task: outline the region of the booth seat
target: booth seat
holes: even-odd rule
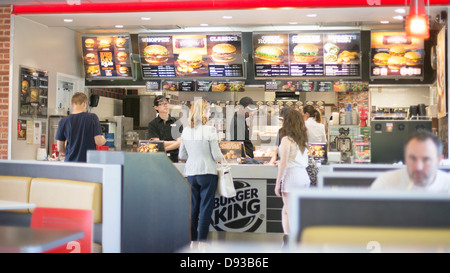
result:
[[[19,202],[29,203],[30,188],[32,177],[12,176],[0,176],[0,200],[16,201]],[[21,210],[14,210],[14,212],[23,213],[30,213],[30,209],[25,209]]]
[[[422,228],[400,227],[354,226],[312,226],[304,229],[301,235],[301,242],[304,244],[326,244],[349,245],[361,245],[363,246],[375,241],[384,246],[418,246],[427,247],[446,246],[450,245],[450,228]]]
[[[82,181],[61,179],[55,179],[36,177],[12,176],[0,176],[0,199],[5,200],[32,203],[39,207],[59,208],[82,209],[93,210],[94,238],[94,248],[97,252],[101,242],[102,206],[102,184],[98,183]],[[31,215],[34,209],[23,209],[13,211],[3,212],[1,223],[11,225],[27,225],[31,219]]]

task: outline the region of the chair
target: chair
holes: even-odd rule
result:
[[[31,228],[48,228],[72,230],[82,230],[84,233],[84,237],[80,240],[69,242],[68,244],[48,250],[46,253],[91,253],[93,240],[92,234],[93,228],[93,212],[91,210],[56,208],[50,208],[38,207],[33,210],[31,221]]]

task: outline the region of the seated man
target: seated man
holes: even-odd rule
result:
[[[389,171],[380,175],[371,185],[371,189],[379,190],[378,189],[423,191],[436,192],[446,192],[450,193],[450,175],[438,169],[440,162],[443,158],[443,147],[438,138],[428,131],[422,130],[414,133],[407,139],[404,150],[404,160],[407,167],[397,170]]]

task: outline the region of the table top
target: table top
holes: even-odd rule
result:
[[[36,206],[35,204],[29,203],[12,201],[4,200],[0,200],[0,210],[9,210],[24,209],[28,209],[35,208]]]
[[[7,226],[0,226],[0,253],[40,253],[45,251],[65,244],[69,242],[83,238],[85,232],[80,231],[56,229],[34,228],[29,227]]]

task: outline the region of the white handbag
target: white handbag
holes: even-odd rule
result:
[[[217,169],[218,171],[218,183],[216,193],[216,195],[224,197],[229,198],[236,196],[236,191],[234,185],[233,178],[231,172],[231,167],[230,167],[225,159],[223,159],[222,162]]]

